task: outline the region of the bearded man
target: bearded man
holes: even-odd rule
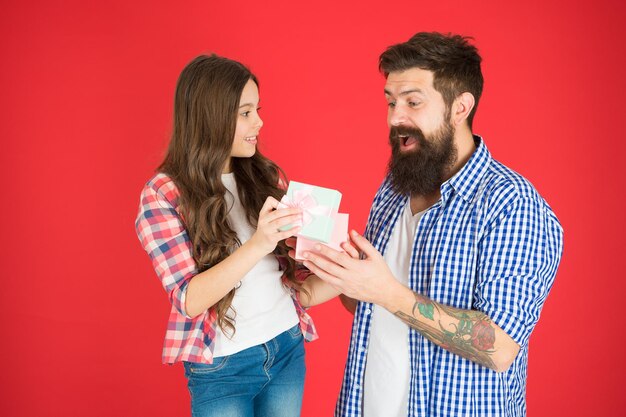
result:
[[[343,253],[324,247],[318,248],[321,254],[307,253],[305,264],[314,274],[357,302],[344,378],[335,413],[337,417],[436,416],[525,416],[525,397],[529,338],[554,280],[562,252],[563,229],[549,206],[526,179],[492,158],[483,139],[472,132],[472,123],[483,88],[481,57],[465,36],[419,33],[406,42],[389,47],[380,57],[380,70],[384,74],[392,155],[387,176],[375,196],[364,237],[351,230],[352,248]]]

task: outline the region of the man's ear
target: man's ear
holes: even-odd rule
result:
[[[468,117],[473,108],[474,108],[475,102],[474,96],[468,92],[464,92],[457,97],[454,102],[452,108],[452,118],[451,122],[452,122],[454,126],[458,126],[464,122]]]

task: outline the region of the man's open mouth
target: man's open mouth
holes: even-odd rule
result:
[[[398,135],[398,137],[400,140],[402,145],[406,147],[407,146],[409,146],[417,142],[417,140],[414,136],[404,135]]]

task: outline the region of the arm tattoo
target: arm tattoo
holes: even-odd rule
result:
[[[416,301],[410,316],[401,311],[396,312],[395,315],[411,327],[418,331],[424,336],[437,345],[453,353],[492,369],[497,369],[491,357],[494,352],[495,330],[491,325],[491,320],[483,312],[468,310],[463,310],[439,304],[415,292]],[[446,327],[440,322],[443,315],[451,317],[453,322]],[[435,313],[438,313],[439,321],[435,321]],[[418,320],[418,315],[424,317],[423,321]],[[432,320],[432,324],[427,323]]]

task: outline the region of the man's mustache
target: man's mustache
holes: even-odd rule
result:
[[[399,139],[400,136],[410,136],[416,138],[420,141],[425,139],[423,132],[418,128],[414,128],[401,126],[398,126],[390,128],[390,133],[389,135],[390,139]]]

